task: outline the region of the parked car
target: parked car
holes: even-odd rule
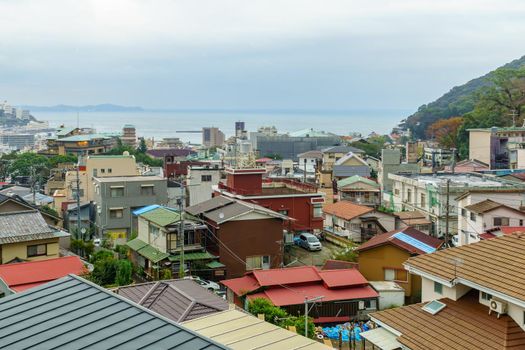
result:
[[[215,282],[203,279],[197,276],[185,276],[184,279],[190,279],[194,281],[203,287],[211,291],[215,292],[220,290],[220,288],[219,284],[215,283]]]
[[[301,233],[296,241],[298,245],[310,251],[322,250],[322,246],[318,238],[314,235],[310,233]]]

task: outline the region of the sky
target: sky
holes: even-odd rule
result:
[[[450,89],[525,54],[525,1],[443,0],[426,1],[422,0],[179,0],[85,0],[79,1],[57,0],[0,0],[0,99],[7,99],[13,104],[49,105],[62,104],[79,105],[109,103],[157,108],[238,109],[413,109],[438,97]]]

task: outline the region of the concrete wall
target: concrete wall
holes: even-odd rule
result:
[[[187,190],[189,195],[189,207],[203,202],[207,200],[212,198],[213,191],[212,187],[218,184],[221,177],[221,173],[222,169],[196,169],[188,168]],[[202,181],[204,176],[211,176],[211,181]]]
[[[456,301],[471,290],[471,288],[463,285],[459,284],[453,287],[442,286],[442,294],[434,292],[434,281],[424,277],[422,277],[422,292],[421,296],[422,302],[427,302],[432,300],[444,298],[448,298]]]
[[[491,164],[491,140],[492,134],[490,130],[482,131],[477,131],[473,130],[469,132],[469,159],[476,159],[483,162],[487,164]]]

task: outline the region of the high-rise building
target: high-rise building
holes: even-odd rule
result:
[[[123,144],[135,147],[137,143],[136,130],[135,126],[130,124],[126,124],[123,128],[123,134],[121,138]]]
[[[247,133],[245,129],[245,122],[241,121],[237,121],[236,123],[235,121],[235,137],[239,139],[246,139],[247,135]]]
[[[204,147],[219,147],[223,145],[225,140],[225,136],[223,132],[218,129],[220,128],[214,127],[203,127],[202,132],[202,143]]]

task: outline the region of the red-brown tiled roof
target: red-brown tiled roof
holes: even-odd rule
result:
[[[322,270],[318,272],[322,279],[325,284],[330,288],[347,286],[362,285],[366,285],[369,283],[364,276],[356,269],[350,268],[352,269],[326,270]]]
[[[374,209],[369,207],[365,206],[358,205],[348,201],[341,201],[326,205],[323,209],[324,213],[336,216],[342,218],[346,220],[350,220],[370,212],[374,211]]]
[[[339,260],[335,260],[329,259],[327,260],[326,260],[321,270],[332,270],[341,269],[358,268],[358,263]]]
[[[302,266],[298,267],[292,267],[280,269],[256,270],[253,271],[253,275],[261,287],[262,286],[272,286],[282,284],[292,284],[312,282],[316,282],[321,281],[321,277],[317,271],[317,268],[313,266]]]
[[[444,243],[439,239],[428,235],[412,227],[408,227],[406,228],[392,231],[376,235],[356,249],[359,251],[363,251],[387,244],[391,244],[412,254],[425,254],[427,253],[416,246],[411,245],[394,237],[395,234],[402,232],[420,242],[436,249],[437,249]]]
[[[222,280],[221,283],[238,295],[242,295],[260,288],[260,286],[256,279],[251,275],[247,275],[239,278],[230,279],[226,280]]]

